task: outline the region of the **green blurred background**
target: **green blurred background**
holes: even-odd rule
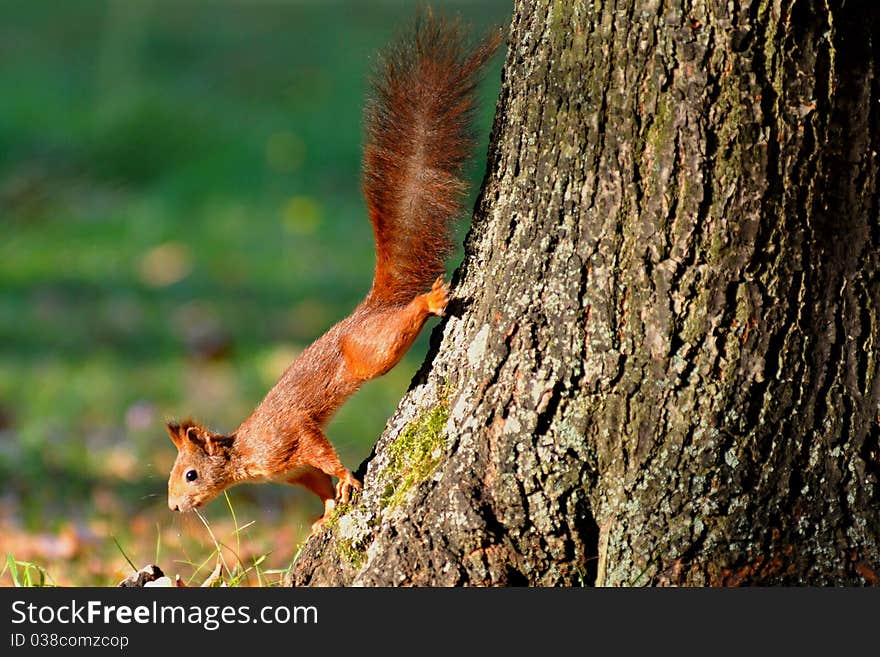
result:
[[[352,309],[369,287],[373,263],[372,237],[360,191],[361,109],[376,51],[410,21],[419,3],[311,0],[93,0],[0,2],[0,518],[0,552],[44,566],[57,584],[112,584],[131,571],[112,538],[138,566],[157,560],[167,573],[198,578],[195,567],[215,549],[199,519],[175,516],[166,507],[165,486],[175,451],[164,430],[164,420],[192,415],[217,430],[232,430],[247,416],[300,349]],[[301,489],[264,484],[230,490],[238,526],[253,522],[235,538],[230,510],[222,498],[207,506],[206,514],[219,540],[240,542],[243,562],[268,553],[264,569],[284,569],[321,509],[316,497]],[[428,330],[404,361],[388,375],[369,384],[341,410],[328,432],[347,466],[354,469],[366,456],[425,354]],[[483,28],[508,23],[510,0],[433,1],[433,8]],[[481,178],[503,56],[498,55],[486,75],[478,123],[479,145],[470,174],[476,186]],[[8,567],[0,585],[12,582]]]

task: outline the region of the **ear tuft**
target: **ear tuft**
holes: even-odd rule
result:
[[[179,450],[182,444],[181,432],[181,428],[180,424],[172,421],[166,423],[166,428],[169,435],[172,441]]]
[[[181,434],[184,435],[191,429],[200,427],[192,418],[188,417],[180,422],[180,426]]]

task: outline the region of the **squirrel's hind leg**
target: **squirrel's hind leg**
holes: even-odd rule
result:
[[[449,284],[438,278],[429,292],[418,295],[406,305],[373,308],[356,317],[356,330],[352,330],[343,338],[342,349],[347,370],[354,379],[363,382],[384,374],[397,364],[416,339],[430,315],[443,316],[448,302]]]

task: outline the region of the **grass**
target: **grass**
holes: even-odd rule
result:
[[[230,538],[225,541],[219,539],[211,524],[201,512],[196,509],[195,514],[202,524],[213,549],[199,564],[188,560],[178,560],[165,564],[160,539],[162,533],[158,533],[154,563],[173,581],[178,580],[185,586],[225,586],[229,587],[244,586],[262,586],[281,585],[290,568],[276,569],[265,569],[264,565],[270,554],[251,555],[246,562],[242,552],[241,533],[257,523],[251,522],[243,526],[238,525],[236,512],[228,492],[224,494],[233,527]],[[48,573],[37,565],[24,562],[15,562],[10,553],[7,560],[9,564],[26,566],[25,575],[32,571],[40,576],[40,584],[32,584],[33,577],[27,580],[19,579],[16,573],[12,578],[15,586],[43,585]],[[113,537],[117,550],[134,573],[138,572],[139,568],[120,543]],[[192,572],[184,581],[176,571],[181,565],[189,568]],[[205,571],[212,563],[213,567],[205,578]]]
[[[252,545],[243,547],[242,534],[258,524],[255,520],[239,526],[231,497],[226,493],[226,500],[232,524],[221,524],[217,530],[202,512],[195,512],[203,527],[206,536],[200,537],[191,531],[190,539],[202,556],[199,562],[189,558],[175,559],[163,552],[161,539],[162,533],[157,526],[155,549],[152,562],[159,566],[169,577],[179,576],[182,568],[184,572],[183,580],[186,586],[280,586],[301,549],[302,542],[285,557],[285,567],[268,568],[270,553],[256,554]],[[0,584],[29,587],[36,586],[57,585],[56,580],[43,565],[17,558],[9,551],[0,569]],[[105,554],[101,570],[105,577],[112,573],[116,581],[103,583],[112,584],[149,563],[148,558],[141,551],[142,540],[131,539],[136,551],[127,550],[116,537],[111,534],[110,539],[116,550],[130,570],[116,568]],[[69,573],[69,564],[56,564],[62,572]],[[308,537],[308,533],[300,534],[301,541]],[[262,534],[256,538],[261,542],[266,535]],[[213,548],[205,554],[207,545]],[[205,574],[214,565],[206,579]]]
[[[128,572],[111,537],[115,537],[137,563],[156,551],[193,568],[218,549],[194,520],[172,516],[165,505],[166,478],[175,453],[163,430],[164,419],[193,415],[218,430],[231,430],[248,415],[297,352],[355,305],[368,287],[373,265],[372,238],[359,188],[360,115],[371,59],[414,7],[412,2],[351,3],[315,1],[252,3],[218,0],[181,3],[102,1],[16,3],[0,0],[0,226],[0,554],[15,553],[19,582],[50,569],[59,584],[114,584]],[[284,571],[320,509],[318,500],[304,491],[272,485],[237,488],[205,509],[205,519],[217,534],[234,538],[237,572],[258,578]],[[367,386],[341,410],[328,431],[346,464],[354,468],[367,454],[424,354],[426,334],[394,371]],[[505,23],[511,10],[508,1],[432,3],[480,25]],[[484,152],[498,84],[500,57],[489,74],[479,128]],[[470,174],[477,183],[483,164],[479,157]],[[0,583],[15,583],[8,562]]]
[[[42,587],[48,584],[54,585],[54,581],[46,569],[39,565],[34,563],[15,559],[12,553],[7,553],[5,562],[0,570],[0,581],[7,573],[13,585],[17,587]]]

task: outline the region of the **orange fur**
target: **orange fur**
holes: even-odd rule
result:
[[[430,315],[444,315],[450,287],[441,280],[450,246],[450,224],[458,216],[465,185],[460,171],[471,150],[470,122],[477,72],[500,44],[501,33],[494,33],[468,51],[461,25],[446,23],[429,12],[418,20],[414,32],[384,53],[381,69],[373,83],[375,97],[366,110],[366,142],[364,152],[364,189],[376,243],[376,266],[373,284],[367,296],[352,313],[316,340],[291,365],[254,411],[229,437],[214,433],[189,420],[168,425],[168,431],[179,452],[168,482],[168,503],[172,510],[187,510],[205,504],[229,486],[241,482],[277,481],[306,486],[325,502],[325,519],[333,508],[334,494],[331,476],[339,479],[334,495],[347,503],[352,490],[362,486],[343,464],[322,430],[336,409],[365,382],[390,370],[411,346]]]

